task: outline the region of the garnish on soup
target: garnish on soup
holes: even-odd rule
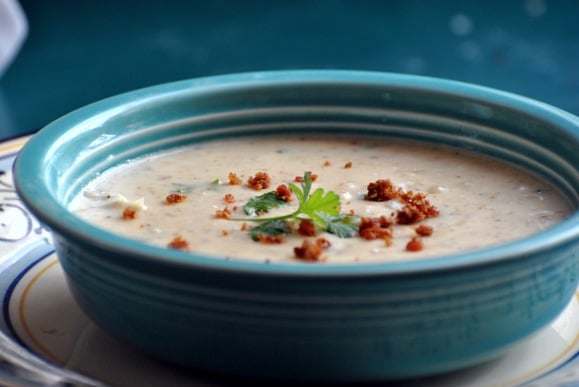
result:
[[[342,238],[355,236],[358,227],[357,217],[352,215],[340,214],[340,196],[331,191],[326,192],[323,188],[318,188],[312,192],[312,172],[305,172],[303,178],[299,179],[299,186],[292,182],[288,183],[289,189],[298,200],[299,205],[296,210],[288,214],[271,217],[262,217],[262,215],[267,214],[271,209],[286,206],[292,197],[286,189],[280,189],[283,185],[276,190],[252,198],[243,206],[245,214],[255,216],[250,218],[230,218],[230,220],[238,220],[258,222],[262,224],[251,229],[251,237],[256,241],[262,241],[263,237],[274,236],[291,233],[300,229],[295,227],[306,220],[312,221],[310,235],[316,235],[314,228],[334,234]]]
[[[139,239],[144,242],[198,254],[212,255],[228,259],[247,259],[265,262],[315,262],[328,264],[352,262],[376,262],[437,256],[485,247],[519,238],[544,229],[566,218],[573,210],[568,201],[546,182],[495,160],[454,149],[377,137],[361,137],[352,142],[352,137],[290,134],[204,141],[185,147],[141,158],[116,167],[96,178],[71,202],[71,209],[80,216],[113,232]]]
[[[271,209],[286,206],[292,196],[280,188],[251,198],[243,207],[246,215],[253,216],[249,218],[239,218],[223,217],[230,220],[251,221],[261,223],[250,230],[251,239],[266,243],[282,243],[284,234],[296,233],[305,237],[314,237],[320,232],[327,232],[342,238],[350,238],[356,236],[366,240],[383,239],[387,247],[392,246],[393,224],[415,224],[427,218],[439,216],[439,210],[429,202],[425,194],[406,191],[396,186],[387,178],[368,183],[364,200],[382,202],[397,200],[403,205],[400,209],[391,213],[391,219],[384,215],[373,218],[361,218],[353,214],[340,213],[340,196],[334,192],[318,188],[312,192],[312,172],[305,172],[302,178],[294,179],[301,184],[288,183],[289,189],[298,199],[299,207],[291,213],[272,217],[264,217]],[[306,239],[300,247],[293,248],[296,258],[308,261],[320,261],[324,249]],[[415,229],[416,233],[406,245],[406,250],[412,252],[422,250],[423,246],[420,236],[430,236],[433,231],[431,226],[421,224]],[[281,190],[285,195],[279,195]]]

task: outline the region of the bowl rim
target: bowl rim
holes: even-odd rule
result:
[[[395,73],[351,70],[284,70],[280,71],[266,71],[220,75],[170,82],[134,90],[100,100],[75,110],[53,121],[32,136],[19,153],[13,167],[15,187],[22,201],[39,221],[58,234],[123,254],[128,261],[142,260],[172,265],[178,268],[192,268],[242,273],[253,275],[352,277],[350,276],[395,276],[459,270],[519,259],[552,249],[557,246],[575,242],[579,239],[579,211],[575,210],[573,214],[562,222],[538,234],[495,246],[459,253],[394,262],[327,264],[284,263],[243,260],[230,260],[149,245],[130,238],[110,233],[73,215],[51,195],[49,187],[36,177],[34,184],[27,184],[31,176],[40,176],[43,166],[40,161],[52,147],[66,136],[67,130],[97,115],[107,116],[119,111],[119,106],[133,106],[145,102],[151,102],[193,91],[200,92],[256,86],[276,86],[319,83],[332,84],[382,85],[420,91],[435,91],[476,101],[502,105],[558,126],[579,140],[579,117],[555,107],[523,96],[483,86],[440,78]]]

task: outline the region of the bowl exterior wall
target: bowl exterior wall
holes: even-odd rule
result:
[[[55,244],[73,294],[88,316],[106,330],[156,356],[195,368],[251,376],[309,380],[372,380],[423,375],[455,369],[489,359],[548,323],[563,310],[576,288],[579,253],[579,214],[575,212],[563,223],[534,236],[499,247],[430,259],[371,265],[269,265],[216,259],[153,247],[115,235],[84,222],[67,209],[71,199],[99,173],[118,164],[146,154],[209,139],[268,133],[311,132],[388,136],[457,147],[495,157],[538,174],[558,188],[576,210],[579,206],[579,118],[552,107],[511,94],[456,82],[403,75],[342,71],[293,71],[245,74],[184,81],[140,90],[101,101],[63,117],[35,135],[23,149],[15,164],[14,174],[17,191],[32,213],[53,232]]]
[[[65,237],[56,237],[57,249],[74,297],[89,316],[104,329],[156,356],[194,368],[254,377],[330,381],[390,379],[437,373],[471,365],[498,355],[510,346],[554,319],[569,301],[576,287],[578,253],[576,246],[563,246],[528,257],[525,265],[513,262],[504,265],[474,268],[465,272],[411,277],[368,277],[346,282],[266,277],[242,277],[199,269],[187,274],[151,267],[125,267],[114,264],[124,259],[112,252],[72,243]]]

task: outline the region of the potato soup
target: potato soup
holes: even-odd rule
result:
[[[538,232],[561,221],[572,212],[570,203],[548,184],[501,162],[454,149],[375,137],[350,138],[335,136],[272,135],[200,142],[189,146],[141,158],[111,169],[94,180],[71,204],[71,209],[83,218],[107,230],[149,243],[190,252],[215,256],[219,259],[246,259],[267,262],[296,262],[342,263],[390,261],[440,256],[504,243]]]

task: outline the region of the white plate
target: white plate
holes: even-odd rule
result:
[[[75,383],[95,384],[99,383],[128,386],[161,385],[237,385],[241,380],[192,372],[153,359],[110,336],[91,323],[75,303],[68,290],[63,272],[49,242],[50,236],[22,206],[13,190],[10,169],[17,151],[25,143],[26,137],[0,144],[0,217],[0,298],[2,302],[2,313],[0,320],[1,346],[0,357],[5,359],[0,365],[0,381],[24,384],[26,380],[35,380],[39,383],[71,381]],[[538,386],[567,386],[579,383],[579,290],[563,313],[553,322],[532,337],[520,343],[501,358],[466,370],[429,378],[404,381],[407,386],[513,386],[517,385]]]

